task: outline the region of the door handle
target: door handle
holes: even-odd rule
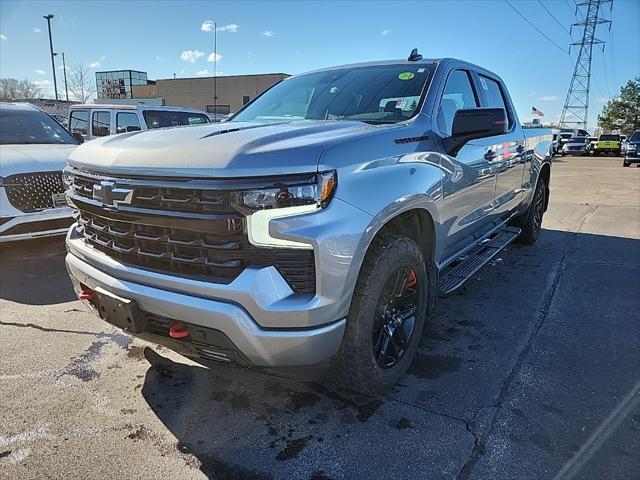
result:
[[[496,157],[496,152],[492,150],[488,150],[484,155],[485,160],[490,161],[494,160]]]

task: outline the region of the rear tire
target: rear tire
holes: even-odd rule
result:
[[[358,394],[373,395],[383,392],[391,387],[405,374],[415,355],[425,321],[427,306],[428,275],[421,249],[412,239],[398,235],[383,234],[374,240],[365,258],[355,287],[342,344],[334,360],[328,380],[332,386]],[[390,308],[384,302],[386,298],[402,299],[413,298],[416,304],[411,322],[400,321],[405,315],[394,315],[389,312],[401,312],[401,308]],[[391,355],[385,355],[389,349],[399,354],[397,359],[391,363]],[[386,343],[379,340],[394,328]],[[400,295],[395,295],[396,285],[403,289]],[[403,284],[405,277],[415,283],[412,290],[408,280]],[[385,350],[376,351],[378,345],[386,345]],[[391,293],[388,285],[394,285]],[[404,292],[411,292],[411,297]]]
[[[530,245],[535,243],[538,237],[542,222],[546,203],[547,190],[545,180],[539,177],[532,200],[526,213],[522,215],[519,220],[514,222],[523,230],[517,240],[518,243]]]

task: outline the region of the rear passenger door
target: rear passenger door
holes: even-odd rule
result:
[[[81,135],[85,140],[89,140],[89,110],[81,109],[83,110],[78,109],[76,110],[71,110],[69,121],[69,131],[72,133],[76,133]]]
[[[91,133],[91,139],[105,136],[111,135],[111,112],[106,110],[92,110]]]
[[[526,157],[524,134],[518,122],[504,85],[496,78],[492,78],[482,73],[477,73],[478,90],[482,99],[482,106],[492,108],[502,108],[507,112],[508,130],[506,134],[486,138],[488,145],[486,156],[491,162],[496,172],[495,200],[492,215],[497,221],[507,216],[518,207],[522,200],[522,188]]]

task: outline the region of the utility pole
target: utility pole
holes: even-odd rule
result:
[[[217,107],[217,74],[216,76],[217,68],[217,24],[218,23],[214,22],[214,59],[213,57],[214,62],[213,66],[214,86],[214,118],[217,122],[217,114],[218,116]]]
[[[62,55],[63,63],[64,85],[65,83],[65,97],[67,102],[69,101],[68,92],[67,78],[66,71],[65,55],[64,52],[57,52],[53,55],[56,56],[60,53]]]
[[[583,27],[583,35],[580,41],[572,43],[571,46],[578,46],[579,50],[564,107],[561,115],[560,128],[587,128],[590,84],[592,51],[594,44],[602,44],[604,49],[604,41],[595,38],[595,32],[598,24],[609,23],[609,29],[612,21],[600,17],[602,4],[612,4],[613,0],[584,0],[576,5],[576,13],[582,7],[586,7],[586,13],[583,20],[572,25],[571,27]]]
[[[49,14],[42,17],[47,20],[48,25],[48,29],[50,48],[51,59],[53,76],[55,96],[55,99],[58,100],[58,95],[55,69],[54,52],[52,42],[51,25],[50,23],[54,16],[53,14]]]

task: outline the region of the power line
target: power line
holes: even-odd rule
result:
[[[545,10],[555,21],[570,37],[570,32],[551,12],[542,2],[541,0],[537,0],[538,2]]]
[[[509,0],[505,0],[506,3],[522,18],[528,23],[541,35],[560,50],[566,54],[570,53],[569,52],[561,47],[555,42],[551,39],[545,34],[534,24],[529,20],[512,5]]]

